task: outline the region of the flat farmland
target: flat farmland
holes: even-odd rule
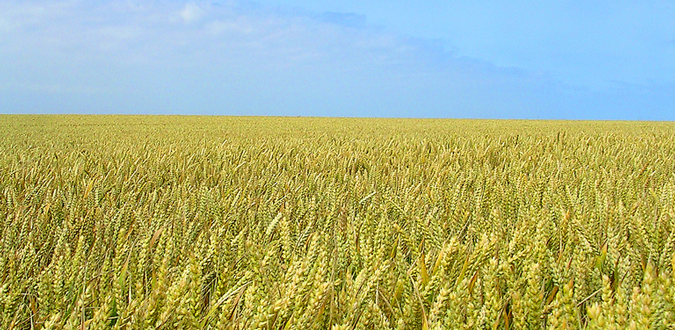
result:
[[[667,329],[675,322],[675,123],[637,122],[247,117],[146,116],[4,115],[0,117],[0,329],[637,329]]]

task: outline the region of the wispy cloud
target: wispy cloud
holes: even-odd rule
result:
[[[118,0],[102,2],[29,0],[0,2],[0,78],[0,111],[38,111],[57,108],[80,112],[135,112],[305,115],[463,117],[569,117],[568,104],[579,110],[590,96],[567,97],[569,89],[545,74],[532,73],[519,68],[503,68],[478,59],[457,57],[435,42],[408,36],[370,25],[364,16],[351,13],[307,13],[299,10],[272,8],[243,0],[219,2],[193,1]]]
[[[244,2],[231,1],[224,3],[190,2],[186,3],[176,2],[160,5],[149,0],[135,2],[121,1],[92,4],[76,1],[29,1],[4,3],[0,17],[5,43],[11,46],[5,53],[20,53],[49,50],[66,58],[71,56],[93,60],[105,59],[119,62],[134,58],[162,61],[197,57],[207,65],[225,62],[235,59],[264,60],[275,65],[344,65],[346,70],[403,65],[418,65],[432,58],[448,62],[472,62],[454,58],[439,49],[432,49],[422,40],[407,37],[378,28],[369,27],[364,16],[346,13],[307,14],[297,11],[280,11]],[[116,58],[105,58],[106,52],[119,51]]]

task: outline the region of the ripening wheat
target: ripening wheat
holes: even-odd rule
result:
[[[277,118],[75,116],[0,116],[0,329],[666,329],[675,325],[675,124],[663,123]]]

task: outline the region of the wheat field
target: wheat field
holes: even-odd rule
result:
[[[34,116],[2,115],[0,121],[0,329],[645,329],[675,329],[675,123],[617,122],[519,121],[157,116]]]

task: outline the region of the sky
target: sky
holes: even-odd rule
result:
[[[207,1],[111,0],[93,1],[67,0],[0,0],[0,113],[97,113],[387,117],[564,119],[675,120],[675,0],[551,1],[517,0],[440,1],[356,0],[219,0]]]

